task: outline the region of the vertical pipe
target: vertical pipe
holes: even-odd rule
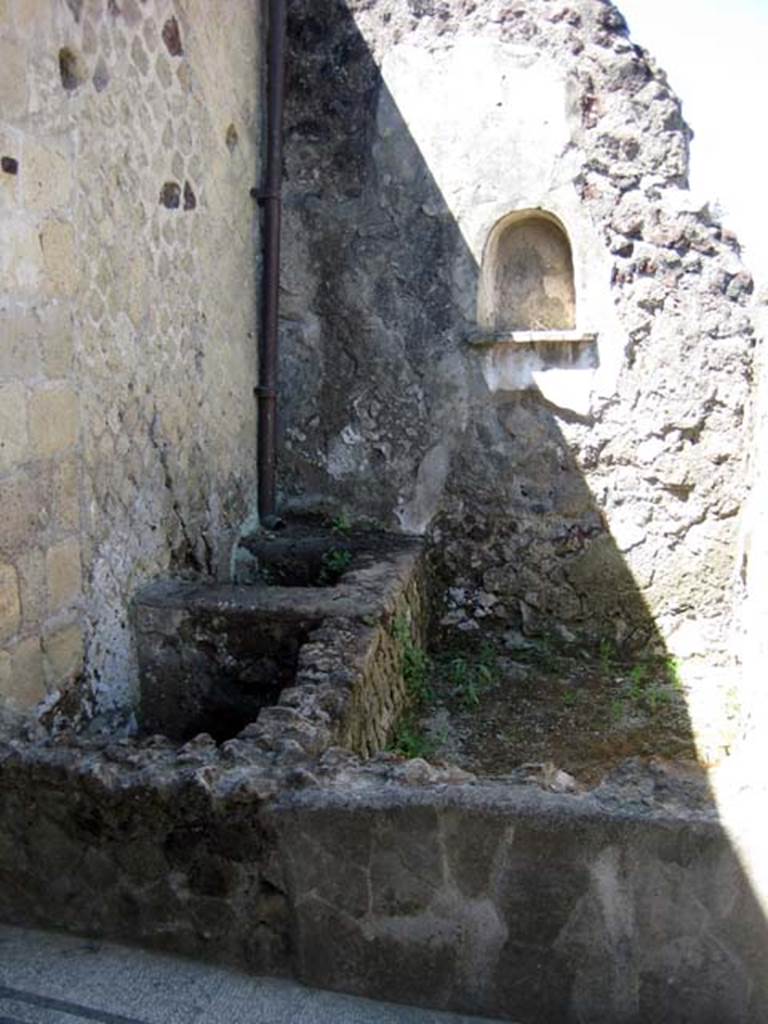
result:
[[[281,239],[284,87],[285,75],[286,0],[269,0],[269,33],[267,86],[268,96],[266,169],[264,181],[259,197],[264,209],[263,229],[264,234],[262,309],[262,324],[259,369],[259,384],[257,391],[259,402],[258,431],[259,514],[262,520],[275,515],[277,361]]]

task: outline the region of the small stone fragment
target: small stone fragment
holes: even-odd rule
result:
[[[106,88],[109,83],[110,77],[108,69],[103,58],[99,58],[95,68],[92,80],[94,87],[97,92],[101,92]]]

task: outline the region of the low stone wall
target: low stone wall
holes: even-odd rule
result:
[[[348,775],[329,788],[282,795],[270,812],[285,873],[298,978],[308,983],[384,999],[513,1020],[521,1024],[648,1024],[744,1024],[768,1020],[768,989],[764,967],[766,923],[725,833],[710,813],[667,812],[659,807],[609,808],[598,795],[577,798],[498,784],[446,785],[366,785]]]
[[[402,541],[327,588],[162,584],[143,592],[135,611],[147,687],[163,685],[158,708],[179,705],[216,676],[253,668],[262,628],[307,634],[295,658],[295,676],[248,726],[218,744],[205,733],[182,745],[166,737],[87,739],[28,725],[0,728],[0,918],[14,924],[53,927],[229,963],[254,972],[294,975],[311,984],[408,1003],[501,1017],[523,1024],[646,1024],[757,1024],[768,1018],[768,984],[763,967],[767,925],[704,781],[673,768],[627,762],[591,792],[561,792],[545,770],[537,782],[479,781],[460,769],[380,752],[408,695],[402,671],[408,646],[424,642],[427,605],[421,545]]]
[[[296,746],[269,751],[258,737],[242,736],[219,746],[203,737],[178,749],[166,740],[93,744],[17,739],[0,744],[0,916],[10,923],[59,928],[230,963],[255,972],[293,974],[310,984],[439,1008],[493,1015],[527,1024],[664,1022],[668,1024],[756,1024],[768,1018],[768,985],[763,971],[766,925],[727,836],[704,792],[687,792],[662,771],[630,772],[586,795],[561,795],[530,786],[478,782],[463,772],[384,754],[366,762],[336,747],[313,759]]]
[[[275,835],[263,815],[265,803],[287,788],[316,785],[339,760],[330,745],[342,743],[365,754],[381,749],[408,696],[402,676],[402,630],[414,644],[424,642],[427,621],[421,544],[399,538],[332,588],[255,587],[165,582],[144,589],[133,608],[142,670],[143,715],[150,730],[168,732],[142,739],[88,739],[72,734],[47,735],[42,726],[16,723],[0,728],[0,917],[12,923],[56,927],[229,962],[260,972],[289,972],[292,965],[290,922]],[[180,746],[178,737],[189,731],[209,698],[227,687],[246,690],[249,679],[257,701],[265,685],[274,704],[261,709],[246,702],[239,710],[248,724],[219,745],[205,732]],[[282,666],[293,678],[265,674],[270,659],[278,659],[290,647]]]
[[[417,645],[425,642],[428,613],[421,543],[392,537],[389,547],[330,587],[207,585],[178,582],[159,583],[143,590],[136,601],[134,617],[141,677],[141,716],[143,729],[188,739],[198,725],[222,740],[248,726],[247,733],[275,750],[295,744],[314,757],[334,743],[366,756],[383,749],[408,698],[402,672],[402,636]],[[228,735],[217,735],[217,724],[238,720]]]
[[[289,920],[273,838],[260,815],[264,798],[274,794],[267,754],[245,771],[208,741],[178,749],[156,738],[146,744],[58,745],[46,747],[16,741],[0,750],[0,905],[3,919],[10,923],[53,927],[241,965],[256,971],[286,971],[288,963]]]

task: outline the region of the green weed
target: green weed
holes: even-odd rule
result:
[[[345,536],[349,535],[352,529],[352,521],[346,512],[341,512],[331,520],[331,528],[332,532]]]
[[[408,716],[399,723],[389,747],[391,751],[409,759],[418,758],[428,758],[433,755],[437,747],[435,742],[421,732],[412,717]]]
[[[497,681],[499,673],[495,649],[486,643],[474,658],[463,655],[452,658],[448,665],[448,679],[459,702],[465,709],[470,710],[479,706],[482,692]]]
[[[647,666],[643,664],[638,664],[633,667],[629,674],[630,683],[627,693],[627,698],[638,704],[642,703],[647,692],[647,688],[649,681],[649,672]]]
[[[414,641],[410,625],[406,617],[402,615],[396,618],[393,628],[394,636],[400,647],[403,677],[410,695],[416,701],[422,703],[429,702],[434,696],[429,682],[430,660],[425,650]]]
[[[599,648],[599,661],[601,674],[608,677],[613,671],[615,667],[616,657],[616,651],[614,643],[609,638],[604,638],[600,641]]]
[[[429,681],[430,661],[424,649],[414,640],[410,623],[406,615],[399,615],[393,622],[393,634],[400,650],[401,668],[409,699],[409,705],[396,726],[388,749],[407,758],[427,758],[434,754],[437,746],[434,740],[424,735],[418,724],[418,709],[433,699],[433,694]]]
[[[576,705],[579,699],[579,695],[576,689],[569,687],[563,691],[562,698],[563,704],[570,707]]]
[[[332,548],[324,553],[321,560],[322,564],[319,578],[321,583],[330,584],[336,583],[352,562],[352,554],[349,550],[341,548]]]
[[[665,659],[664,666],[667,679],[670,684],[678,691],[682,691],[684,687],[681,671],[682,666],[680,660],[674,656],[670,656]]]
[[[629,684],[625,694],[627,700],[653,714],[660,710],[662,706],[671,702],[673,698],[666,684],[669,682],[668,661],[661,664],[656,660],[636,664],[629,672]]]

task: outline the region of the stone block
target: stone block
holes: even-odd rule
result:
[[[46,690],[44,678],[42,653],[39,638],[33,637],[22,641],[11,650],[12,672],[12,678],[9,696],[17,704],[22,707],[32,707],[46,696]]]
[[[39,627],[45,618],[46,610],[46,581],[44,552],[36,547],[28,548],[24,547],[23,553],[16,557],[16,567],[18,572],[21,603],[23,614],[23,626],[26,631]]]
[[[72,188],[71,166],[68,158],[59,150],[35,141],[25,141],[19,171],[22,205],[30,210],[47,210],[65,206],[69,201]]]
[[[27,427],[26,392],[22,384],[11,384],[0,387],[0,474],[29,458],[29,443]]]
[[[18,576],[15,567],[7,564],[0,564],[0,642],[5,642],[17,632],[21,621],[21,609]]]
[[[29,401],[29,425],[31,441],[35,454],[42,458],[50,457],[72,448],[78,443],[79,414],[77,397],[72,389],[65,387],[41,390],[34,394]]]
[[[21,472],[0,482],[0,508],[3,512],[0,516],[0,554],[10,555],[22,551],[35,543],[37,535],[47,525],[50,512],[46,502],[44,480],[25,472]]]
[[[56,630],[46,633],[43,639],[44,665],[45,675],[49,687],[55,688],[74,678],[83,670],[84,646],[82,630],[80,624],[71,624]]]
[[[40,244],[42,251],[43,264],[48,292],[55,295],[72,295],[77,288],[78,276],[74,229],[72,223],[56,220],[49,220],[43,224],[40,234]]]
[[[0,39],[0,108],[3,112],[4,117],[20,117],[26,113],[28,103],[27,56],[22,46],[7,39]]]
[[[37,327],[34,319],[30,314],[17,312],[14,308],[0,313],[0,379],[24,379],[37,375],[41,366],[38,346],[36,339]]]
[[[63,532],[71,532],[78,529],[80,521],[79,496],[77,464],[74,460],[68,460],[57,463],[53,472],[53,506],[56,527]]]
[[[82,590],[81,555],[79,541],[71,539],[51,547],[46,554],[46,567],[48,602],[49,613],[54,613],[65,608],[78,598]]]
[[[46,308],[40,315],[40,346],[46,375],[51,378],[59,378],[67,375],[71,371],[74,349],[73,330],[70,312],[67,307],[57,304]]]
[[[37,291],[43,269],[43,257],[39,235],[35,224],[18,215],[12,216],[5,215],[0,221],[0,289],[13,293],[29,294]]]

